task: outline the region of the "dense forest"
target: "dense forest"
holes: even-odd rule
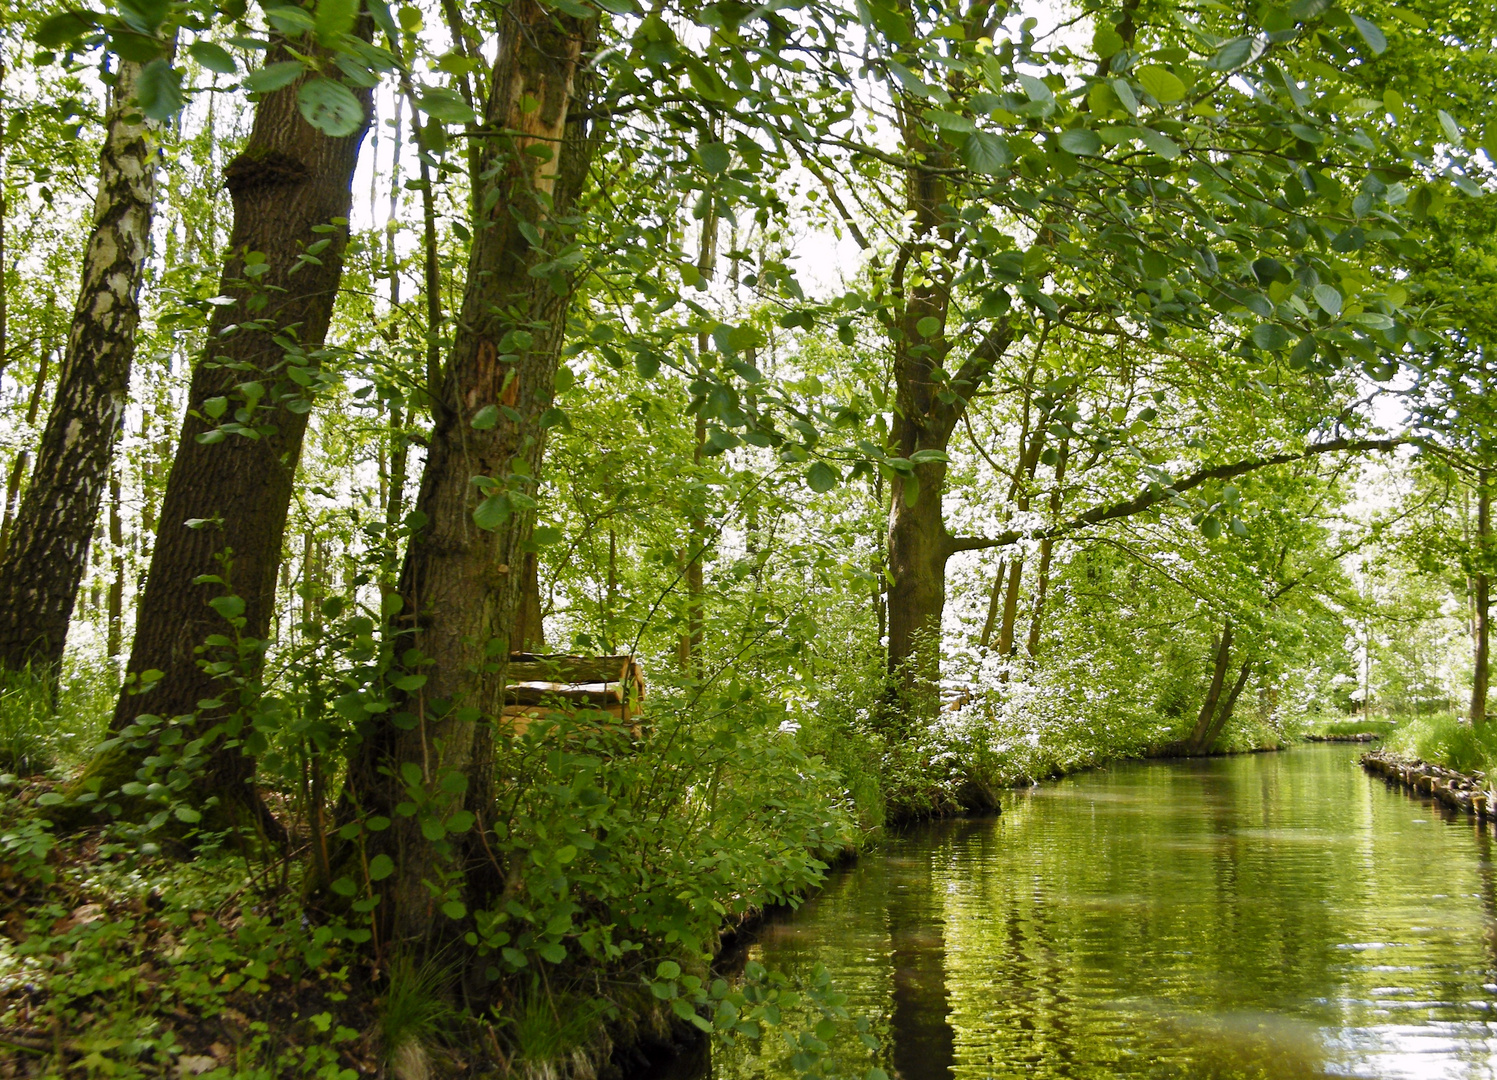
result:
[[[1493,11],[1436,3],[910,0],[285,2],[130,0],[68,8],[50,2],[0,11],[0,471],[0,1076],[610,1076],[698,1031],[723,1042],[789,1039],[800,1074],[882,1076],[877,1038],[829,979],[711,967],[726,932],[817,887],[828,867],[904,820],[993,807],[1001,788],[1124,757],[1282,746],[1316,720],[1437,715],[1479,740],[1487,725],[1494,421],[1485,346],[1497,333],[1497,213],[1484,196],[1497,150]],[[865,1035],[866,1061],[826,1052],[843,1024]]]

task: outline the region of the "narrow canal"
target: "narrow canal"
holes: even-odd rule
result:
[[[1357,747],[1331,746],[1224,759],[1128,764],[1063,780],[1008,797],[1001,818],[940,824],[908,833],[858,862],[801,909],[772,919],[751,948],[750,958],[802,974],[821,962],[883,1041],[874,1062],[902,1080],[997,1077],[1104,1078],[1497,1077],[1497,885],[1492,836],[1472,822],[1388,788],[1356,766]],[[767,1040],[761,1056],[719,1051],[712,1065],[716,1080],[792,1077],[787,1054]],[[842,1062],[870,1064],[850,1038],[836,1047]]]

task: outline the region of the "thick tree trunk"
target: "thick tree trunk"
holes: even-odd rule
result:
[[[524,547],[533,529],[533,512],[514,506],[488,529],[475,525],[475,504],[538,476],[546,435],[542,417],[551,406],[570,293],[569,279],[531,273],[568,241],[571,214],[594,148],[570,114],[597,31],[597,21],[553,14],[528,0],[505,9],[484,127],[516,134],[485,142],[484,192],[477,205],[491,208],[475,229],[464,301],[415,508],[427,523],[410,541],[400,580],[406,619],[416,629],[411,643],[427,658],[425,686],[402,697],[388,720],[378,720],[351,760],[342,813],[379,813],[395,823],[374,837],[365,855],[388,853],[398,868],[382,888],[381,941],[420,945],[444,936],[438,898],[426,884],[463,875],[469,908],[479,907],[503,878],[481,839],[491,820],[493,742],[518,604]],[[468,844],[424,839],[420,817],[449,815],[463,805],[478,818]],[[444,778],[464,776],[467,800],[445,794]],[[415,818],[395,814],[394,806],[411,799],[428,808]]]
[[[81,285],[52,407],[39,445],[32,478],[23,498],[0,567],[0,665],[53,667],[60,662],[126,402],[139,315],[138,295],[149,246],[159,152],[155,140],[159,125],[143,118],[133,100],[142,65],[124,60],[119,66],[106,119],[92,231],[84,250]]]
[[[946,565],[951,552],[942,512],[942,496],[946,471],[945,463],[933,463],[915,468],[919,489],[911,492],[909,484],[895,482],[891,498],[888,559],[890,582],[888,594],[889,629],[888,660],[892,687],[908,699],[901,704],[914,715],[922,715],[938,701],[939,668]]]
[[[370,91],[352,87],[365,109],[365,124],[348,137],[333,138],[306,123],[296,100],[303,78],[260,99],[248,143],[224,171],[235,214],[218,292],[236,302],[215,308],[208,330],[209,350],[194,368],[188,402],[160,513],[160,525],[139,607],[128,673],[158,670],[164,674],[148,693],[120,695],[112,725],[118,731],[144,712],[168,718],[198,713],[199,702],[217,700],[227,685],[204,668],[208,661],[236,662],[234,652],[204,651],[205,638],[230,629],[207,602],[228,592],[244,600],[242,637],[263,642],[270,628],[286,518],[310,406],[304,384],[314,375],[339,289],[354,168],[367,123]],[[198,790],[231,801],[256,803],[246,785],[253,763],[236,748],[216,751],[210,777]],[[213,400],[226,406],[222,416],[255,431],[256,437],[218,431]],[[232,717],[227,704],[201,709],[200,732]],[[221,576],[228,585],[196,583],[201,575]],[[279,47],[266,58],[271,63],[289,58]]]
[[[1489,469],[1481,469],[1478,473],[1477,514],[1477,563],[1474,578],[1474,676],[1468,716],[1473,726],[1482,727],[1486,721],[1489,680],[1489,652],[1490,576],[1488,564],[1491,525]]]
[[[539,578],[539,562],[537,553],[532,551],[525,554],[521,573],[520,594],[511,645],[513,651],[540,653],[546,651],[544,624]]]
[[[1233,633],[1231,620],[1228,618],[1221,633],[1214,643],[1214,658],[1212,678],[1195,725],[1184,745],[1186,752],[1192,754],[1204,753],[1209,747],[1209,739],[1225,682],[1226,674],[1229,667]]]

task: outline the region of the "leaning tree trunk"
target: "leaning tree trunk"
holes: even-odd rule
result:
[[[441,902],[427,883],[448,880],[474,910],[503,882],[481,836],[491,823],[493,739],[502,707],[508,653],[522,591],[521,570],[534,516],[506,494],[539,475],[571,289],[570,279],[535,271],[569,241],[572,212],[594,149],[582,123],[569,117],[597,31],[597,21],[552,13],[532,0],[521,0],[505,9],[484,127],[514,134],[485,143],[483,217],[476,223],[464,299],[415,508],[427,523],[411,540],[399,580],[406,624],[415,630],[410,642],[424,657],[425,685],[397,697],[395,708],[372,729],[351,759],[341,814],[380,814],[394,824],[372,835],[363,858],[388,854],[396,863],[377,909],[381,944],[423,945],[444,936]],[[466,842],[425,840],[422,824],[466,808],[477,818]],[[393,808],[411,800],[424,808],[415,816],[402,816]],[[466,785],[466,797],[447,794]]]
[[[0,666],[54,668],[60,662],[127,398],[139,315],[138,295],[149,244],[159,154],[156,138],[160,125],[144,118],[133,100],[142,65],[124,60],[118,68],[106,120],[92,230],[84,249],[80,289],[54,399],[36,455],[36,462],[0,564]]]
[[[1490,537],[1490,499],[1489,469],[1480,469],[1478,475],[1477,553],[1474,579],[1474,676],[1469,711],[1470,722],[1478,727],[1485,725],[1489,684],[1489,656],[1490,574],[1488,564]]]
[[[1221,634],[1214,643],[1214,659],[1212,677],[1197,720],[1189,736],[1184,743],[1184,752],[1194,755],[1203,753],[1207,750],[1230,661],[1233,633],[1231,620],[1227,619]]]
[[[128,673],[159,671],[161,676],[146,694],[123,693],[117,703],[112,728],[119,731],[145,712],[167,718],[198,714],[198,732],[234,719],[228,684],[207,666],[227,663],[233,671],[256,668],[271,622],[286,519],[307,420],[308,398],[340,285],[353,174],[369,116],[370,91],[352,87],[364,109],[363,124],[351,135],[332,138],[303,119],[296,99],[306,76],[260,99],[248,143],[224,170],[235,216],[218,292],[236,302],[216,307],[208,328],[209,349],[193,370],[186,411],[159,516],[160,523],[139,608]],[[254,764],[236,748],[218,749],[200,793],[259,808],[248,782]],[[246,652],[206,647],[209,635],[236,633],[209,602],[227,593],[244,601],[239,634]],[[223,432],[213,415],[242,424],[257,437]],[[284,47],[268,55],[268,63],[289,59]],[[197,583],[200,576],[221,577],[227,584]]]
[[[1252,663],[1249,659],[1241,664],[1236,679],[1224,699],[1220,702],[1209,730],[1204,740],[1201,752],[1211,749],[1218,742],[1234,714],[1235,705],[1251,674]]]

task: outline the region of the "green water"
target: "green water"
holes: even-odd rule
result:
[[[903,1080],[956,1077],[1103,1078],[1497,1077],[1497,881],[1492,837],[1479,826],[1388,788],[1355,765],[1360,748],[1333,746],[1227,759],[1125,765],[1013,794],[997,819],[949,823],[914,831],[861,860],[797,912],[771,920],[751,949],[751,959],[803,974],[819,961],[873,1025],[883,1047],[872,1057],[849,1037],[833,1047],[847,1065],[878,1065]],[[718,1051],[712,1064],[715,1078],[791,1077],[787,1058],[770,1044],[760,1056]]]

